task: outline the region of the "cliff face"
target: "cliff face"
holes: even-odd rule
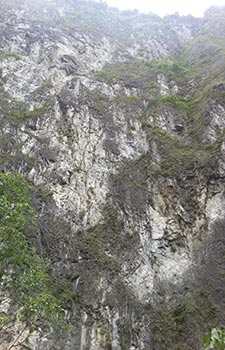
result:
[[[58,294],[64,295],[64,307],[73,327],[59,339],[56,334],[34,333],[24,342],[29,349],[107,350],[171,350],[200,349],[202,336],[209,328],[224,321],[224,256],[225,204],[224,193],[225,159],[224,155],[225,99],[225,84],[224,9],[209,9],[202,20],[189,17],[169,16],[162,19],[154,15],[142,15],[136,12],[121,12],[91,1],[38,1],[0,1],[0,77],[1,171],[12,170],[22,173],[31,185],[33,204],[38,213],[38,232],[28,238],[42,256],[49,258],[52,262],[54,277],[58,282]]]

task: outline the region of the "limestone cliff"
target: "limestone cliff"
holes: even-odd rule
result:
[[[58,286],[57,294],[64,296],[64,309],[73,327],[59,339],[55,333],[45,334],[44,330],[32,334],[23,345],[26,349],[101,350],[182,350],[201,349],[202,336],[210,327],[224,322],[225,284],[224,256],[225,234],[225,204],[224,189],[225,167],[225,40],[225,10],[214,8],[207,11],[204,18],[169,16],[161,18],[153,14],[145,15],[130,11],[120,12],[101,3],[81,0],[7,0],[0,0],[0,121],[1,171],[12,170],[22,173],[30,184],[33,204],[38,213],[38,231],[27,238],[37,247],[39,254],[50,259]]]

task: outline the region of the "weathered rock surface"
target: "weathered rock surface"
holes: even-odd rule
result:
[[[61,0],[32,3],[24,0],[0,2],[0,75],[1,79],[0,120],[1,170],[15,170],[23,174],[32,186],[32,200],[39,214],[39,228],[36,237],[28,237],[41,254],[50,258],[59,287],[58,293],[65,293],[65,308],[72,325],[72,329],[58,339],[55,334],[33,333],[26,342],[27,349],[38,350],[51,349],[78,350],[171,350],[200,349],[202,336],[208,328],[224,321],[224,244],[224,214],[225,209],[224,188],[225,165],[224,148],[225,105],[224,100],[224,16],[224,10],[211,9],[202,20],[189,17],[168,16],[163,19],[154,15],[141,15],[135,12],[120,12],[94,2]]]

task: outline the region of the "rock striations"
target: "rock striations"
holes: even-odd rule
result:
[[[11,349],[10,344],[18,349],[47,350],[200,350],[203,334],[212,327],[225,322],[224,310],[225,300],[225,196],[224,189],[225,165],[225,9],[210,8],[203,18],[183,17],[172,15],[161,18],[153,14],[144,15],[134,11],[120,12],[101,3],[82,0],[0,0],[0,161],[1,171],[15,171],[21,173],[30,185],[33,205],[38,213],[38,230],[27,238],[42,256],[50,259],[58,288],[55,293],[63,298],[63,306],[72,326],[58,337],[54,331],[46,334],[45,329],[33,331],[20,346],[12,343],[17,331],[16,327],[2,349]]]

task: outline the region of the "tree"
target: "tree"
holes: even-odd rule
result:
[[[30,246],[26,237],[25,233],[35,229],[35,213],[30,204],[30,199],[27,187],[25,182],[19,174],[15,173],[0,173],[0,284],[1,288],[0,299],[0,305],[1,309],[0,318],[0,345],[4,344],[5,340],[10,338],[10,332],[13,328],[15,322],[20,322],[23,326],[19,335],[9,340],[7,349],[11,349],[24,341],[27,336],[22,339],[25,330],[30,329],[31,331],[37,327],[45,325],[61,325],[65,324],[63,317],[63,311],[58,300],[51,292],[51,280],[48,268],[48,263],[39,256],[34,248]]]

